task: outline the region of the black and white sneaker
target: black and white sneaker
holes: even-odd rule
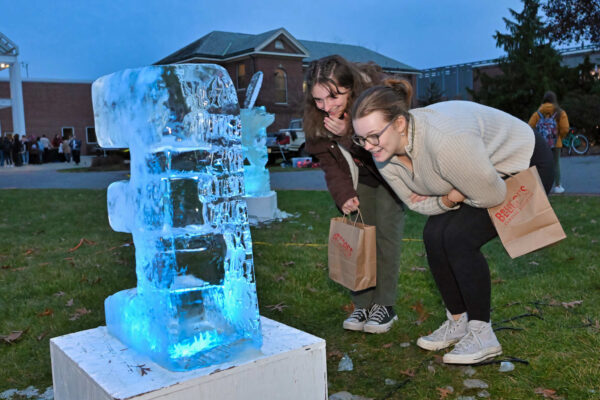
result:
[[[369,311],[369,316],[367,322],[364,324],[363,331],[369,333],[384,333],[390,330],[392,325],[398,318],[394,311],[392,306],[385,306],[374,304]]]
[[[352,313],[343,323],[343,328],[347,330],[358,331],[362,331],[364,326],[368,319],[368,313],[367,309],[363,308],[356,308]]]

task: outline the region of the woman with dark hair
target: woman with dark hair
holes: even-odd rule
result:
[[[355,102],[352,112],[355,135],[353,139],[371,153],[382,175],[400,198],[410,209],[429,216],[424,229],[423,235],[429,266],[446,308],[447,319],[434,333],[419,338],[416,345],[427,350],[440,350],[457,343],[453,350],[445,354],[443,359],[445,363],[474,364],[502,353],[502,348],[493,331],[490,319],[491,287],[489,267],[480,248],[495,237],[497,233],[486,210],[503,202],[506,195],[506,186],[503,177],[522,171],[533,165],[537,167],[545,189],[550,190],[553,178],[552,157],[548,147],[539,134],[534,134],[526,123],[502,111],[472,102],[452,101],[437,103],[424,108],[409,110],[412,88],[407,81],[387,80],[383,85],[367,89]]]
[[[369,153],[352,142],[352,127],[348,113],[356,97],[366,88],[378,82],[384,76],[380,68],[372,64],[360,65],[354,64],[337,55],[313,61],[307,70],[303,125],[306,138],[306,150],[317,158],[325,174],[326,183],[336,205],[345,215],[360,209],[364,223],[376,226],[377,268],[376,287],[352,293],[354,311],[343,323],[344,329],[374,333],[386,333],[397,318],[393,308],[396,301],[400,251],[403,227],[403,211],[402,204],[381,177]]]
[[[560,155],[562,147],[562,141],[569,131],[569,123],[567,114],[558,104],[556,95],[553,91],[548,91],[543,95],[542,103],[536,112],[534,112],[530,118],[529,125],[536,131],[542,130],[537,125],[542,121],[546,121],[551,118],[553,120],[550,125],[556,127],[556,138],[551,138],[549,143],[554,156],[554,169],[555,173],[554,186],[552,190],[553,193],[562,193],[566,190],[561,186],[560,163]]]

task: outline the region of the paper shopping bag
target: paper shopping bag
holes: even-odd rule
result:
[[[334,281],[353,291],[362,290],[376,286],[376,227],[352,221],[344,217],[331,218],[328,248],[328,255],[329,277]]]
[[[507,194],[504,202],[498,206],[489,208],[488,212],[503,244],[511,259],[537,250],[566,238],[564,231],[548,200],[536,167],[534,166],[505,180],[507,187]]]

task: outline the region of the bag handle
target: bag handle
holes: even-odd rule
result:
[[[344,219],[348,219],[353,225],[354,228],[360,217],[360,221],[363,225],[364,223],[364,221],[361,213],[359,208],[358,207],[356,217],[353,221],[349,214],[344,214],[343,217]]]

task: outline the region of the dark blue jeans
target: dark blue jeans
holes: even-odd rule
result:
[[[470,320],[490,321],[491,289],[489,266],[480,248],[498,235],[485,208],[472,207],[462,203],[460,209],[429,217],[424,228],[423,237],[430,269],[446,307],[453,314],[460,314],[466,311]],[[540,135],[536,134],[535,148],[529,166],[536,165],[546,193],[550,191],[554,180],[553,157],[550,149]]]

